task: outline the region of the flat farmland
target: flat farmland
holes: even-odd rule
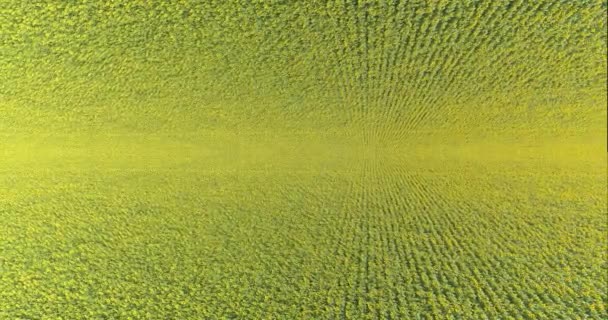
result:
[[[379,0],[146,0],[36,1],[0,0],[0,319],[413,319],[608,319],[608,298],[607,0],[447,0],[425,1]]]
[[[23,170],[16,166],[0,175],[1,260],[0,317],[9,318],[65,317],[77,318],[344,319],[549,319],[604,318],[607,287],[606,267],[605,178],[597,164],[584,170],[549,164],[530,168],[530,162],[477,164],[465,159],[456,165],[415,167],[376,157],[352,157],[349,166],[310,168],[298,171],[270,162],[271,171],[259,165],[209,168],[175,167],[167,169],[126,164],[115,159],[84,167],[59,168],[37,164],[38,170]],[[123,168],[105,167],[109,163],[123,163]]]

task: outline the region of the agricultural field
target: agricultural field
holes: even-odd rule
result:
[[[607,3],[603,0],[367,1],[31,1],[8,0],[0,2],[0,319],[608,319]]]

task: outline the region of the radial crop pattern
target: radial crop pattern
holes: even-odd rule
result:
[[[607,0],[333,0],[207,0],[143,0],[40,1],[0,0],[0,319],[608,319],[607,90]]]

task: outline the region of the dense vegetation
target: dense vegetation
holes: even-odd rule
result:
[[[604,0],[390,1],[8,1],[0,2],[0,318],[19,319],[600,319],[608,319],[607,122],[607,5]]]

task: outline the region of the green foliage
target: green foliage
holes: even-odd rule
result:
[[[606,201],[606,1],[501,0],[493,1],[250,1],[246,0],[198,1],[30,1],[0,0],[0,319],[606,319],[608,295]]]

